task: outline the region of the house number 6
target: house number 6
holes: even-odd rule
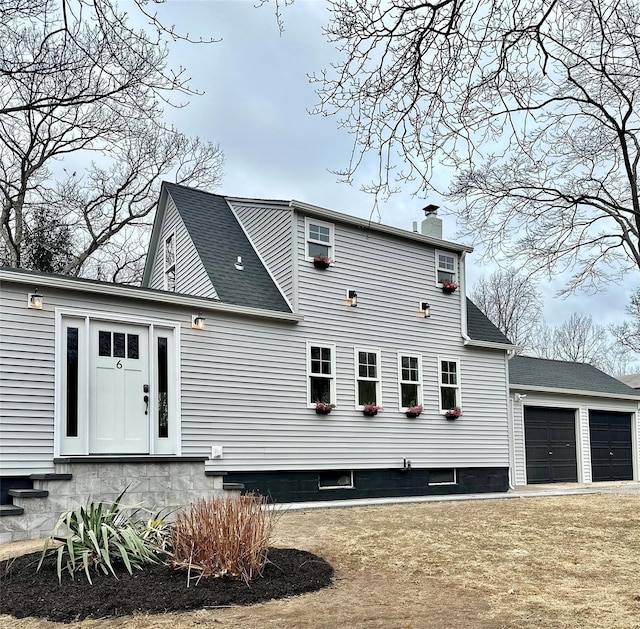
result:
[[[122,364],[121,361],[118,361],[116,365],[117,369],[121,369],[122,368]]]

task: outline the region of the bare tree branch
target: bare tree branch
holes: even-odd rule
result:
[[[541,296],[533,280],[511,269],[506,271],[500,270],[493,273],[487,278],[481,278],[472,289],[470,294],[471,298],[478,307],[514,344],[526,349],[532,341],[532,335],[539,323],[541,312]]]
[[[550,327],[543,322],[533,331],[528,352],[538,357],[590,364],[614,376],[618,376],[634,372],[637,366],[631,350],[611,337],[606,327],[594,323],[592,317],[573,313],[569,319],[556,328]]]
[[[403,187],[423,196],[434,189],[435,171],[440,165],[454,168],[458,176],[449,190],[438,190],[455,203],[468,228],[466,235],[487,245],[488,256],[518,260],[530,271],[573,271],[566,292],[586,284],[597,287],[600,281],[640,267],[640,195],[638,191],[640,67],[640,13],[635,0],[516,0],[512,3],[463,0],[422,1],[416,0],[332,0],[327,37],[338,45],[343,57],[337,66],[313,77],[320,99],[316,113],[338,116],[341,125],[354,135],[351,160],[339,174],[350,183],[370,153],[378,162],[377,178],[362,188],[382,198]]]
[[[193,94],[181,74],[170,73],[165,66],[167,52],[161,36],[180,37],[172,27],[166,29],[152,16],[150,33],[133,29],[111,0],[20,0],[11,4],[0,0],[0,257],[5,265],[130,281],[138,279],[140,255],[157,202],[161,181],[166,178],[197,187],[216,188],[222,173],[222,152],[215,144],[189,138],[162,123],[163,107],[171,94]],[[146,0],[136,0],[137,6],[149,17]],[[59,255],[53,255],[55,239],[59,239]]]

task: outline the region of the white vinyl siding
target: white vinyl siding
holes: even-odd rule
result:
[[[356,347],[354,351],[356,408],[361,411],[363,406],[371,404],[379,406],[382,406],[381,393],[381,380],[380,375],[381,355],[379,349],[365,348]]]
[[[217,299],[216,291],[201,261],[197,251],[176,208],[169,194],[168,197],[162,227],[149,281],[149,287],[155,289],[166,290],[165,261],[165,243],[167,238],[174,234],[174,242],[176,277],[175,292]]]
[[[43,311],[26,309],[26,294],[34,290],[31,278],[18,284],[3,282],[0,302],[3,330],[0,336],[1,438],[0,462],[15,473],[53,471],[55,307],[91,309],[117,317],[127,315],[180,321],[181,329],[180,355],[182,455],[210,457],[213,446],[222,447],[223,457],[206,461],[208,471],[328,470],[388,469],[402,466],[403,459],[410,459],[413,466],[427,468],[508,467],[508,453],[505,351],[466,347],[461,336],[461,303],[436,287],[434,249],[421,243],[337,223],[334,227],[335,249],[341,253],[340,263],[321,273],[305,260],[305,217],[296,212],[295,252],[298,263],[298,305],[304,320],[296,324],[206,311],[206,330],[191,329],[192,308],[177,306],[169,293],[165,303],[147,303],[138,297],[127,299],[79,290],[67,291],[38,286],[45,299]],[[336,408],[328,417],[317,415],[308,401],[307,342],[326,347],[328,341],[334,347]],[[388,404],[373,422],[356,409],[354,350],[373,346],[380,351],[380,399]],[[438,356],[458,356],[464,379],[464,421],[448,422],[439,413]],[[408,420],[395,401],[399,399],[398,354],[421,354],[424,411],[418,420]],[[164,220],[177,237],[178,269],[183,267],[181,257],[189,248],[181,243],[182,231],[170,217],[170,202]],[[416,304],[427,300],[432,308],[429,320],[418,316]],[[351,288],[358,291],[358,308],[345,304],[345,290]],[[185,280],[179,271],[178,282]]]
[[[44,295],[45,305],[43,310],[28,309],[26,305],[27,293],[33,291],[33,284],[14,287],[2,283],[0,299],[0,422],[0,474],[6,476],[53,472],[53,445],[54,439],[53,424],[54,402],[54,330],[51,324],[50,293],[40,287],[39,292]]]

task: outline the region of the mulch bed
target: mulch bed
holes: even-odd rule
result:
[[[159,613],[236,605],[248,605],[268,600],[282,598],[317,590],[332,584],[333,569],[327,562],[312,553],[295,549],[270,548],[263,576],[255,578],[248,584],[241,580],[224,577],[204,579],[186,586],[187,573],[161,564],[145,566],[144,570],[134,570],[131,576],[122,565],[117,571],[118,579],[98,573],[92,575],[93,585],[89,584],[84,573],[78,573],[74,581],[66,572],[59,584],[54,558],[47,559],[40,572],[35,572],[41,553],[34,553],[0,563],[0,614],[8,614],[18,618],[33,616],[59,622],[71,622],[89,618],[95,619],[128,615],[135,613]]]

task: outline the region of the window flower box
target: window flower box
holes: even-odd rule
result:
[[[450,420],[454,420],[458,418],[463,414],[461,409],[459,407],[455,407],[457,408],[446,410],[445,415],[446,419]]]
[[[319,255],[314,256],[313,263],[315,268],[325,269],[329,268],[331,260],[327,256],[319,254]]]
[[[446,279],[441,282],[442,288],[443,293],[447,294],[451,294],[456,291],[456,290],[459,286],[458,284],[452,281]]]
[[[419,417],[423,410],[423,406],[421,405],[417,405],[419,406],[413,406],[406,409],[405,413],[408,418],[415,418]]]
[[[317,414],[321,414],[326,415],[330,413],[335,407],[335,404],[328,404],[317,401],[315,406],[315,410]]]
[[[362,410],[363,411],[363,415],[368,416],[376,416],[379,411],[383,410],[383,407],[372,404],[364,405],[364,406]]]

